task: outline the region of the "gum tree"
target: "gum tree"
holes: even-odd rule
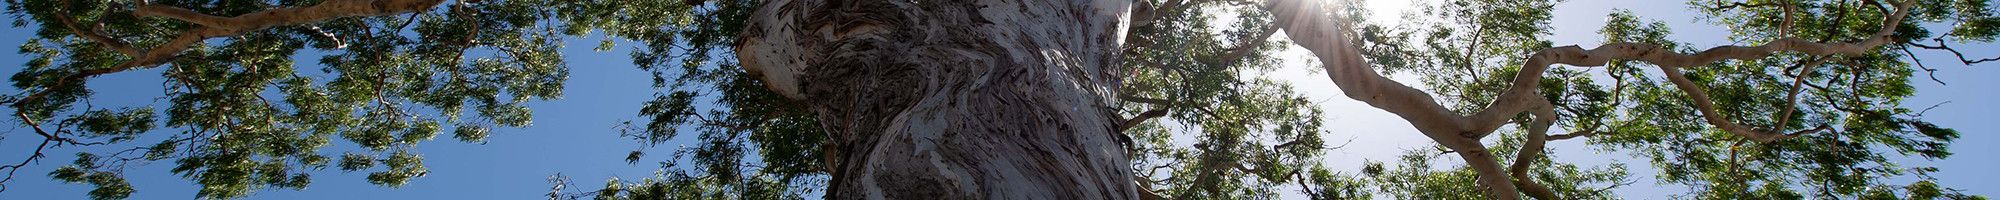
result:
[[[1544,43],[1548,1],[1450,1],[1430,8],[1437,21],[1410,29],[1365,24],[1356,2],[1195,0],[1127,1],[611,1],[466,0],[127,1],[16,0],[8,8],[19,22],[40,28],[23,52],[36,57],[13,78],[23,93],[4,99],[41,145],[10,173],[40,158],[48,147],[101,145],[138,148],[80,152],[77,161],[49,174],[62,181],[96,185],[92,198],[117,199],[131,194],[120,169],[133,162],[175,159],[174,172],[203,185],[199,198],[235,198],[261,188],[305,188],[311,169],[373,170],[368,182],[394,187],[428,172],[411,147],[449,130],[462,140],[479,142],[490,126],[526,126],[531,116],[521,102],[557,98],[566,75],[560,53],[564,37],[597,33],[634,42],[633,64],[654,74],[657,98],[640,106],[641,120],[615,130],[641,144],[626,160],[637,164],[653,146],[691,135],[695,141],[666,159],[660,177],[608,181],[602,189],[570,190],[560,177],[549,198],[649,199],[680,198],[800,198],[823,188],[828,198],[1045,198],[1192,199],[1266,197],[1294,188],[1312,198],[1362,198],[1377,193],[1400,197],[1515,198],[1596,198],[1609,194],[1586,186],[1618,182],[1623,168],[1591,169],[1548,161],[1543,145],[1550,140],[1587,138],[1596,146],[1634,149],[1662,169],[1664,180],[1691,185],[1705,198],[1887,195],[1913,198],[1958,195],[1923,178],[1898,189],[1884,180],[1934,168],[1907,169],[1885,160],[1890,152],[1942,159],[1955,132],[1923,122],[1896,100],[1909,96],[1910,65],[1891,51],[1912,48],[1956,52],[1947,45],[1992,40],[1994,21],[1986,1],[1690,2],[1755,45],[1694,51],[1663,39],[1667,31],[1621,14],[1605,30],[1608,45],[1590,49]],[[1324,72],[1350,97],[1399,115],[1468,165],[1441,173],[1426,172],[1428,156],[1412,156],[1398,170],[1371,163],[1358,178],[1316,164],[1329,143],[1313,104],[1282,83],[1258,76],[1276,68],[1268,51],[1291,43],[1271,41],[1280,31],[1323,61]],[[169,85],[164,117],[150,107],[96,108],[89,99],[124,97],[91,93],[84,83],[100,75],[158,69]],[[1411,72],[1425,77],[1426,91],[1384,78],[1378,70]],[[321,54],[322,71],[296,70],[293,56]],[[319,150],[338,136],[364,149],[334,154]],[[1950,32],[1934,36],[1915,24],[1954,22]],[[1219,10],[1235,12],[1233,24],[1217,23]],[[1481,141],[1500,136],[1492,148]],[[1549,135],[1551,128],[1575,133]]]

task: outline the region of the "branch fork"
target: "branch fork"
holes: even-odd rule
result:
[[[1351,42],[1347,25],[1325,15],[1330,11],[1313,1],[1295,0],[1278,0],[1264,6],[1275,16],[1278,23],[1297,44],[1314,53],[1323,63],[1329,78],[1349,97],[1400,116],[1427,136],[1465,158],[1468,165],[1480,173],[1479,181],[1495,199],[1518,199],[1519,192],[1538,199],[1559,199],[1553,193],[1527,176],[1528,169],[1544,150],[1543,146],[1551,137],[1546,133],[1557,117],[1552,105],[1535,92],[1544,72],[1555,64],[1583,67],[1605,66],[1612,59],[1641,61],[1660,66],[1672,83],[1688,95],[1703,118],[1717,128],[1757,142],[1770,142],[1832,129],[1829,125],[1788,133],[1775,132],[1787,124],[1792,111],[1788,108],[1771,129],[1755,128],[1733,122],[1718,112],[1703,90],[1678,69],[1702,66],[1727,60],[1759,59],[1780,52],[1796,52],[1817,56],[1864,54],[1895,40],[1891,35],[1909,11],[1913,0],[1896,3],[1893,13],[1888,13],[1880,30],[1872,36],[1852,43],[1819,43],[1786,36],[1758,46],[1720,46],[1692,54],[1682,54],[1651,44],[1614,42],[1591,49],[1569,46],[1546,49],[1529,56],[1521,72],[1512,81],[1512,85],[1483,109],[1469,116],[1461,116],[1445,108],[1423,91],[1388,79],[1374,70]],[[1479,140],[1523,113],[1530,116],[1528,140],[1507,170],[1503,171]],[[1555,139],[1565,139],[1596,134],[1595,130],[1559,135]],[[1787,6],[1786,26],[1789,26],[1791,6]],[[1789,100],[1796,102],[1796,85]],[[1803,79],[1805,72],[1796,77]]]

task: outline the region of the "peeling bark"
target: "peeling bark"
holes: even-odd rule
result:
[[[1110,108],[1118,82],[1119,54],[1131,1],[1047,1],[1023,0],[939,1],[854,1],[782,0],[767,3],[757,11],[737,45],[737,56],[747,70],[764,81],[770,89],[810,107],[830,135],[832,176],[827,197],[840,199],[1139,199],[1128,160],[1113,135],[1120,119]]]

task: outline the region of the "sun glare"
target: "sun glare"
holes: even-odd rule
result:
[[[1401,21],[1400,13],[1407,9],[1414,2],[1406,0],[1364,0],[1364,5],[1370,12],[1369,20],[1381,23],[1395,23]]]

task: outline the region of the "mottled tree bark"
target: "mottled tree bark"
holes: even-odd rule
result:
[[[1137,199],[1128,160],[1114,136],[1117,118],[1110,103],[1121,77],[1114,76],[1131,1],[1047,1],[1025,0],[933,1],[856,1],[778,0],[759,8],[737,45],[738,60],[771,89],[811,108],[829,133],[830,199]]]

